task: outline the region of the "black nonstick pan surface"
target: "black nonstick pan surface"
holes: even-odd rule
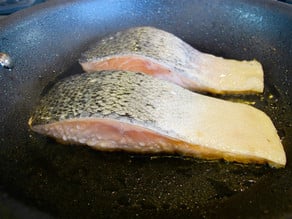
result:
[[[206,1],[192,0],[170,1],[162,0],[155,1],[141,0],[107,0],[89,1],[65,0],[57,1],[53,0],[13,14],[0,21],[0,51],[10,55],[14,63],[13,70],[0,68],[0,218],[19,218],[188,218],[292,218],[292,95],[292,9],[291,5],[270,0],[230,0]],[[245,101],[266,112],[272,119],[282,140],[287,156],[287,167],[282,169],[273,169],[264,165],[243,165],[218,161],[214,162],[163,154],[159,155],[141,155],[118,152],[112,153],[95,151],[83,146],[65,146],[30,131],[27,122],[45,89],[61,78],[83,72],[77,62],[82,51],[86,50],[91,43],[110,33],[130,27],[144,25],[154,26],[173,33],[201,51],[228,58],[243,59],[256,59],[262,63],[265,73],[265,91],[262,95],[222,96],[217,97],[237,101]]]

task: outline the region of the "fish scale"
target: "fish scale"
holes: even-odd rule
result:
[[[100,76],[96,77],[96,74],[89,75],[73,76],[70,80],[66,79],[65,83],[61,82],[56,84],[55,89],[51,90],[45,98],[41,100],[40,106],[35,113],[39,115],[34,122],[35,124],[44,123],[46,124],[53,121],[58,121],[58,117],[73,118],[83,117],[85,110],[87,115],[98,114],[101,116],[112,114],[126,114],[135,119],[142,121],[149,120],[151,113],[149,109],[153,109],[153,102],[146,104],[146,108],[143,104],[143,100],[141,103],[141,96],[146,94],[145,89],[140,89],[145,85],[140,82],[136,84],[132,82],[131,78],[127,80],[120,80],[119,73],[117,71],[114,78],[110,73],[105,71],[106,72],[100,72]],[[146,100],[153,96],[148,92],[147,97],[142,99]],[[61,99],[62,103],[55,101]],[[41,120],[41,118],[48,118],[45,120]]]
[[[195,93],[174,84],[140,73],[125,71],[101,71],[89,74],[74,75],[57,83],[41,100],[39,105],[30,119],[29,124],[32,130],[52,137],[63,142],[88,145],[96,149],[107,150],[122,150],[138,152],[149,152],[153,153],[164,152],[179,153],[185,155],[213,159],[221,159],[246,163],[250,162],[263,163],[268,163],[272,166],[279,167],[285,166],[286,160],[285,153],[276,129],[268,116],[263,112],[251,106],[240,103],[235,103]]]
[[[191,59],[192,55],[197,56],[196,51],[187,44],[183,43],[183,41],[177,38],[173,39],[173,35],[167,32],[163,31],[159,31],[159,36],[157,33],[158,29],[154,28],[146,27],[141,27],[137,28],[133,28],[113,34],[105,38],[93,45],[91,49],[82,54],[80,58],[80,62],[91,61],[96,59],[118,54],[131,54],[144,55],[146,54],[154,59],[159,60],[163,60],[171,65],[171,63],[176,63],[177,68],[181,67],[185,68],[185,64],[191,64]]]

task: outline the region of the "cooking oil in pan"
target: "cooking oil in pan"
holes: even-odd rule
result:
[[[66,146],[59,144],[52,140],[34,133],[28,133],[32,136],[23,147],[15,149],[11,148],[2,155],[4,151],[0,151],[0,172],[9,175],[1,158],[8,157],[12,160],[18,160],[14,168],[21,167],[12,178],[5,179],[5,184],[10,185],[13,189],[17,188],[19,194],[25,197],[30,197],[31,202],[49,211],[61,213],[60,217],[76,217],[85,215],[92,217],[106,215],[119,216],[123,213],[133,212],[139,216],[148,216],[155,212],[187,212],[204,216],[209,208],[214,208],[241,194],[247,193],[245,200],[249,198],[249,191],[254,192],[256,187],[269,179],[269,175],[280,172],[264,165],[247,165],[217,161],[209,161],[173,155],[143,155],[126,153],[98,152],[85,147],[75,146]],[[274,122],[282,139],[285,139],[286,131],[285,127],[291,127],[291,123],[287,123],[285,101],[276,86],[266,83],[265,93],[258,95],[224,95],[215,97],[252,105],[266,112]],[[65,72],[52,83],[72,74],[78,74],[83,72],[77,62],[72,68]],[[27,160],[17,156],[28,157]],[[25,172],[29,170],[29,175]],[[43,91],[48,90],[50,86]]]

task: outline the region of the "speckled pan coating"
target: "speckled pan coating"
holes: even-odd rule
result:
[[[202,218],[235,218],[239,215],[243,218],[261,218],[265,217],[278,218],[289,217],[292,211],[291,196],[287,195],[291,189],[292,130],[291,126],[292,74],[291,50],[292,40],[292,14],[290,5],[270,0],[240,0],[204,1],[198,0],[164,1],[132,0],[134,1],[106,0],[97,1],[87,0],[50,0],[33,8],[15,13],[1,20],[1,51],[10,54],[16,65],[11,72],[6,69],[0,69],[0,104],[1,143],[0,164],[3,203],[6,212],[29,218],[52,218],[36,214],[38,209],[60,218],[81,218],[85,215],[92,218],[125,217],[130,218],[137,214],[142,218],[159,217],[178,218],[185,217]],[[270,86],[266,87],[264,97],[273,94],[275,98],[265,102],[256,97],[256,105],[272,117],[275,124],[285,135],[283,141],[288,157],[288,165],[284,170],[274,171],[268,168],[249,165],[235,165],[219,162],[207,162],[169,157],[135,156],[122,153],[93,153],[89,150],[77,147],[64,147],[40,137],[31,137],[27,125],[27,120],[39,99],[39,95],[46,85],[59,74],[73,65],[89,43],[108,34],[127,28],[142,25],[152,25],[176,34],[199,49],[221,55],[246,59],[259,58],[267,70],[266,78]],[[246,96],[242,99],[254,101],[254,96]]]

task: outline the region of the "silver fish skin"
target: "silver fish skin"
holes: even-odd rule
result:
[[[98,41],[82,54],[79,61],[85,72],[93,72],[101,70],[126,70],[136,72],[142,72],[177,84],[188,89],[195,91],[201,91],[215,93],[258,93],[263,92],[264,84],[264,75],[262,66],[257,60],[245,61],[240,61],[232,59],[226,59],[205,53],[199,51],[171,33],[152,27],[134,27],[107,36]]]
[[[29,125],[33,131],[52,137],[63,143],[87,145],[95,149],[108,151],[121,150],[142,153],[152,153],[167,152],[208,159],[222,159],[245,163],[267,163],[274,167],[284,167],[286,163],[286,155],[276,130],[270,118],[263,112],[247,104],[235,103],[210,97],[192,92],[174,84],[144,74],[125,71],[101,71],[96,73],[76,75],[59,82],[41,99],[40,103],[29,120]]]

